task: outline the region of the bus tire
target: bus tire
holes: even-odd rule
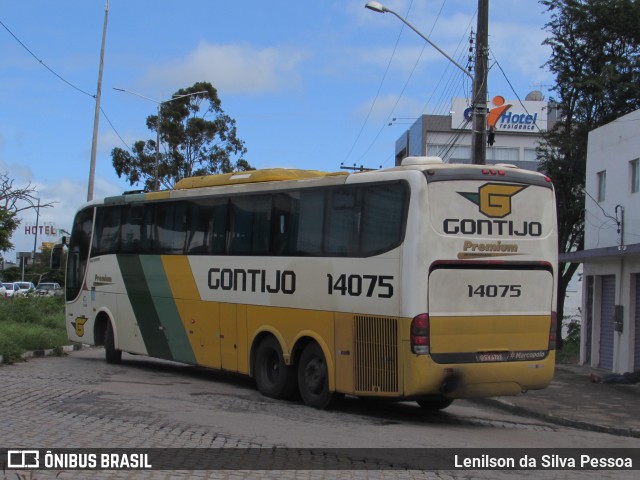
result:
[[[287,399],[291,397],[296,389],[296,378],[294,368],[285,364],[281,347],[276,338],[270,336],[261,341],[256,352],[255,365],[255,375],[257,387],[262,394],[269,397],[277,399]]]
[[[108,320],[107,327],[105,333],[104,343],[105,349],[105,358],[107,363],[112,364],[120,364],[122,356],[122,351],[115,348],[115,344],[114,333],[112,323]]]
[[[314,408],[321,409],[325,409],[329,407],[336,396],[329,390],[328,373],[328,369],[323,351],[317,343],[312,342],[305,347],[300,357],[298,364],[298,384],[300,394],[305,404]]]
[[[435,396],[431,398],[422,399],[417,401],[421,408],[428,411],[435,411],[442,410],[448,407],[453,403],[453,399],[441,396]]]

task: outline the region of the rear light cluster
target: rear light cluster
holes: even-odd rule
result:
[[[418,355],[426,355],[430,353],[430,323],[428,314],[424,313],[414,317],[411,323],[411,352]]]
[[[548,350],[556,350],[556,342],[557,320],[557,312],[551,311],[551,322],[549,334],[549,339]]]
[[[482,172],[482,174],[487,175],[494,175],[504,176],[506,175],[506,171],[505,170],[487,169],[483,169]]]

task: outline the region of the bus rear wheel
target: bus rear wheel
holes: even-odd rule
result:
[[[424,399],[418,400],[417,402],[422,409],[430,411],[436,411],[445,409],[453,403],[453,399],[448,398],[441,396],[435,396],[435,397]]]
[[[108,320],[107,327],[105,333],[104,343],[105,349],[105,358],[107,363],[112,364],[121,364],[122,351],[115,348],[115,344],[114,333],[112,323]]]
[[[283,358],[282,350],[278,341],[273,337],[266,337],[259,345],[256,353],[255,368],[255,375],[257,387],[262,394],[269,397],[279,399],[287,399],[291,397],[295,391],[296,387],[296,377],[293,367],[286,365]]]
[[[318,344],[314,342],[307,345],[304,349],[300,357],[298,364],[298,382],[300,394],[305,404],[314,408],[321,409],[329,408],[336,395],[329,391],[328,374],[328,370],[324,354],[322,350]]]

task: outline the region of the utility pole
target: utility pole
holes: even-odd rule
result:
[[[472,153],[472,163],[482,165],[486,164],[487,127],[486,119],[487,115],[487,79],[488,37],[488,6],[489,0],[478,0],[477,30],[476,39],[475,66],[472,100],[473,112]]]
[[[98,81],[95,106],[94,120],[90,166],[90,171],[88,184],[87,201],[93,200],[95,168],[97,149],[98,125],[99,125],[100,109],[101,91],[103,68],[105,44],[107,27],[109,4],[108,0],[106,0],[104,21],[101,48],[99,67]]]

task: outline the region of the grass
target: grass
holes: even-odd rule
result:
[[[64,303],[62,297],[19,297],[0,300],[0,354],[4,359],[4,363],[11,363],[21,359],[21,355],[25,352],[35,350],[50,349],[68,344],[64,318]]]

